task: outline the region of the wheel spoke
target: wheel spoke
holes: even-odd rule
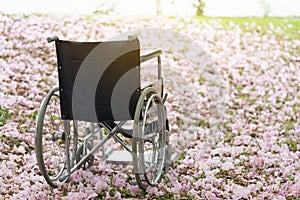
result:
[[[143,189],[146,189],[147,185],[141,180],[139,172],[143,172],[147,183],[150,185],[156,184],[160,177],[161,176],[165,158],[165,148],[166,142],[165,135],[165,131],[163,127],[165,127],[165,119],[164,108],[160,98],[155,92],[152,88],[146,88],[143,92],[137,105],[135,116],[135,125],[133,131],[133,154],[134,168],[138,185]],[[139,155],[135,155],[137,151]]]
[[[64,176],[67,171],[67,162],[70,162],[70,159],[66,157],[66,147],[70,151],[76,148],[76,144],[77,136],[72,132],[68,138],[65,137],[64,122],[61,118],[60,109],[60,101],[58,92],[58,88],[53,88],[48,94],[43,101],[38,114],[36,129],[35,141],[36,151],[36,155],[39,167],[41,172],[45,179],[51,186],[56,187],[58,183],[62,176]],[[69,140],[70,146],[66,146],[65,140]],[[68,177],[66,175],[63,181],[65,181]],[[71,162],[69,166],[73,165]]]

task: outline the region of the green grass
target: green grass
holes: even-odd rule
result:
[[[268,32],[266,31],[270,31],[279,36],[287,36],[291,39],[300,39],[300,17],[290,18],[268,17],[198,17],[196,18],[200,21],[199,22],[209,21],[213,20],[218,22],[226,28],[232,28],[232,24],[240,26],[243,31],[257,31],[263,33],[261,34]],[[282,31],[282,33],[281,33],[275,30],[279,27]],[[270,28],[273,27],[272,29]]]
[[[0,126],[4,126],[6,123],[6,119],[12,116],[13,115],[9,113],[9,109],[8,108],[0,107]]]

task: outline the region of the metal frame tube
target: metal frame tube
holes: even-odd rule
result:
[[[158,80],[162,78],[161,73],[161,57],[159,56],[157,57],[158,65]]]
[[[162,53],[162,51],[160,50],[156,50],[156,51],[143,55],[140,57],[140,62],[144,62],[156,57],[159,57]]]
[[[70,135],[70,121],[68,120],[64,120],[64,125],[65,141],[65,146],[66,160],[67,174],[70,174],[71,167],[70,160],[70,151],[69,153],[70,147],[70,143],[69,139]]]
[[[128,144],[127,142],[126,142],[121,138],[117,135],[115,133],[114,137],[117,141],[118,142],[129,152],[132,153],[132,149]]]
[[[157,58],[158,66],[158,71],[157,73],[158,81],[162,81],[161,86],[161,98],[163,98],[164,94],[163,90],[164,92],[163,81],[162,74],[161,70],[162,72],[161,57],[162,52],[161,50],[157,50],[157,51],[152,52],[141,56],[140,58],[140,62],[142,63],[154,58]]]
[[[129,152],[132,153],[132,148],[131,150],[130,144],[129,146],[127,142],[126,142],[116,134],[113,135],[113,136],[117,141],[118,142]],[[111,127],[107,126],[104,122],[102,125],[107,129],[109,130],[110,128]]]
[[[126,121],[123,121],[118,124],[117,125],[113,130],[109,132],[109,134],[96,144],[96,146],[87,154],[74,166],[70,170],[67,174],[60,178],[62,178],[63,179],[73,173],[78,167],[79,166],[81,166],[90,155],[95,153],[98,149],[106,143],[117,131]]]

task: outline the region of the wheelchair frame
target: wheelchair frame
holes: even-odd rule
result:
[[[166,111],[164,104],[167,96],[164,92],[163,80],[161,70],[161,49],[147,54],[140,56],[140,64],[156,58],[158,71],[157,76],[157,83],[152,83],[141,90],[135,109],[132,129],[123,128],[123,125],[129,120],[113,121],[86,121],[90,126],[84,126],[84,138],[80,136],[78,123],[83,122],[76,119],[64,119],[64,116],[57,110],[61,105],[61,99],[59,87],[53,88],[44,99],[39,110],[36,125],[35,141],[37,162],[41,172],[45,179],[51,186],[56,187],[59,182],[65,182],[69,180],[71,174],[80,168],[85,169],[93,165],[95,152],[102,148],[102,157],[104,161],[116,164],[133,164],[133,169],[137,183],[141,189],[145,190],[150,185],[155,185],[159,180],[163,172],[167,172],[172,163],[177,159],[178,155],[172,152],[172,146],[169,140],[168,122]],[[105,150],[104,145],[112,137],[126,150]],[[49,115],[49,123],[47,119],[46,111],[50,109],[52,99],[56,100],[58,105],[54,106],[51,110],[56,110],[58,116]],[[55,42],[57,45],[60,41],[57,36],[47,38],[48,43]],[[50,130],[48,123],[54,126],[60,123],[62,131],[55,127]],[[100,141],[94,145],[94,137],[99,133]],[[55,150],[56,147],[62,152],[49,153],[43,151],[50,150]],[[131,138],[132,146],[122,138]],[[157,93],[154,87],[157,84],[161,93]],[[44,147],[52,142],[50,148]],[[57,169],[53,166],[57,162]],[[124,159],[119,159],[120,155]],[[79,142],[81,144],[78,149]]]

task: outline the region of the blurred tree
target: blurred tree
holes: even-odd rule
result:
[[[203,1],[204,0],[196,0],[196,1],[193,5],[196,9],[196,15],[199,16],[203,16],[205,4]]]
[[[263,12],[264,17],[268,17],[271,11],[271,7],[269,3],[265,0],[259,0],[260,3],[264,12],[264,14]]]
[[[159,16],[163,13],[162,12],[161,0],[156,0],[156,15]]]
[[[117,2],[114,0],[112,1],[108,2],[110,3],[104,2],[100,2],[99,4],[94,11],[93,14],[99,14],[108,15],[114,12],[115,12]]]

